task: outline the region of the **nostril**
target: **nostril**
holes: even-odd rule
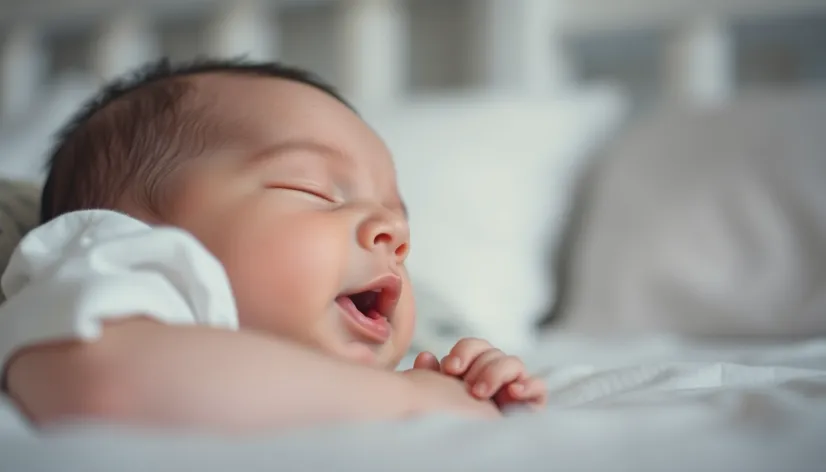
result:
[[[409,245],[406,243],[402,243],[397,247],[395,251],[395,255],[400,258],[405,258],[408,253],[409,249]]]
[[[379,233],[374,239],[373,243],[377,246],[383,244],[391,244],[393,238],[387,233]]]

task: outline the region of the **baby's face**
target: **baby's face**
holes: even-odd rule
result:
[[[230,130],[228,144],[183,168],[176,179],[170,222],[192,232],[225,266],[237,301],[241,326],[278,335],[353,361],[388,367],[395,366],[409,347],[414,326],[414,302],[404,263],[409,249],[409,230],[405,210],[399,195],[392,158],[386,146],[358,116],[335,99],[307,85],[271,78],[204,76],[196,82]]]

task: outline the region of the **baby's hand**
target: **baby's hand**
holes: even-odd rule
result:
[[[546,401],[545,384],[540,380],[527,374],[523,362],[517,357],[507,355],[484,340],[472,338],[466,338],[459,341],[445,358],[440,363],[433,354],[426,352],[419,354],[414,363],[414,368],[440,371],[444,374],[462,379],[474,397],[481,399],[492,399],[500,408],[515,404],[525,404],[536,407],[542,407]]]

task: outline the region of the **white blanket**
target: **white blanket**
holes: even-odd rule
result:
[[[547,379],[551,394],[549,409],[539,414],[514,413],[500,422],[476,422],[441,415],[409,422],[322,427],[287,433],[233,439],[156,433],[97,426],[68,426],[35,436],[15,422],[9,409],[0,421],[0,470],[119,471],[171,470],[286,471],[308,470],[377,471],[485,470],[554,471],[751,471],[826,471],[826,340],[757,345],[737,343],[690,343],[668,338],[613,340],[558,335],[546,341],[527,361]]]

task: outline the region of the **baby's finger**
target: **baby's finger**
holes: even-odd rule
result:
[[[545,384],[539,379],[531,377],[513,383],[507,387],[508,393],[515,399],[524,402],[529,402],[534,405],[541,406],[545,404],[547,400],[547,390]]]
[[[421,352],[416,358],[413,365],[413,369],[422,369],[435,371],[439,373],[441,368],[439,362],[435,355],[429,352]]]
[[[518,357],[501,355],[487,363],[488,364],[476,373],[474,365],[466,378],[466,382],[472,386],[474,395],[480,398],[490,398],[500,390],[508,385],[521,379],[525,370],[522,362]]]
[[[464,338],[457,343],[446,357],[442,361],[441,365],[444,373],[456,376],[462,376],[481,354],[493,348],[487,341],[475,338]]]
[[[537,379],[533,378],[527,378],[508,385],[507,387],[502,389],[493,397],[494,401],[500,409],[504,408],[510,405],[523,405],[533,409],[541,409],[546,405],[547,399],[547,392],[544,383]]]
[[[524,402],[514,397],[509,388],[503,388],[496,393],[493,398],[496,405],[501,409],[509,405],[518,404],[523,404]]]
[[[491,348],[476,357],[464,374],[463,379],[470,387],[477,383],[480,376],[493,362],[501,358],[505,358],[507,355],[500,350],[495,348]]]

